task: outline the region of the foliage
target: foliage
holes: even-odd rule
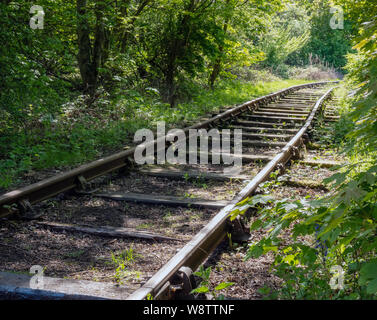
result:
[[[275,79],[271,71],[286,79],[300,73],[304,80],[318,73],[319,63],[311,63],[313,57],[340,70],[346,63],[347,83],[353,94],[344,100],[345,114],[335,128],[334,142],[346,140],[350,165],[343,168],[330,180],[333,192],[330,197],[309,205],[306,201],[280,201],[273,205],[270,198],[258,197],[244,202],[235,215],[257,205],[262,215],[252,224],[252,229],[263,227],[270,231],[268,237],[250,247],[248,258],[273,251],[278,275],[287,281],[279,295],[286,298],[374,298],[376,290],[376,201],[377,93],[376,28],[377,4],[371,1],[331,0],[300,1],[266,0],[156,0],[99,1],[89,0],[38,0],[45,12],[44,29],[32,30],[29,26],[31,1],[26,0],[0,1],[0,10],[3,15],[0,25],[0,122],[0,187],[7,188],[21,175],[32,170],[75,165],[97,158],[118,149],[131,141],[133,133],[140,128],[152,128],[156,121],[163,120],[170,126],[193,120],[227,105],[237,104],[304,81],[266,82],[267,77]],[[123,254],[111,256],[117,268],[115,279],[120,281],[127,276],[126,267],[132,264],[136,256],[131,248]],[[346,13],[345,30],[332,30],[328,24],[331,18],[330,7],[341,4]],[[344,267],[346,288],[335,292],[330,288],[331,268],[334,264]],[[222,284],[212,290],[208,288],[210,269],[202,269],[196,274],[204,279],[200,290],[211,291],[214,296],[230,284]],[[281,243],[279,234],[293,229],[292,243]],[[292,68],[310,63],[310,68]]]
[[[32,30],[28,24],[28,17],[24,10],[27,1],[22,1],[18,3],[12,3],[8,5],[0,2],[0,10],[3,14],[3,18],[0,23],[0,39],[4,45],[0,49],[0,76],[1,80],[0,91],[0,134],[2,135],[7,131],[20,129],[28,132],[32,126],[38,125],[41,121],[48,122],[50,117],[58,110],[59,103],[63,103],[68,97],[67,89],[71,86],[69,82],[64,80],[55,74],[55,69],[63,57],[57,57],[62,53],[64,44],[53,36],[46,38],[36,30]],[[42,59],[41,57],[42,50],[47,53]],[[9,39],[16,39],[16,41],[9,41]]]
[[[371,291],[372,281],[372,275],[365,268],[370,258],[375,252],[376,243],[375,238],[376,222],[375,218],[368,219],[363,211],[353,202],[358,194],[351,183],[346,190],[346,198],[341,192],[336,200],[338,205],[330,205],[329,199],[321,201],[309,202],[305,200],[294,201],[287,199],[277,201],[261,196],[251,199],[248,206],[244,205],[244,209],[250,206],[260,208],[258,217],[251,226],[251,230],[262,228],[266,230],[268,234],[261,241],[251,244],[245,259],[256,258],[271,251],[275,255],[274,268],[277,276],[284,280],[281,291],[272,293],[270,297],[288,299],[337,299],[356,298],[367,299],[372,298],[375,291]],[[330,286],[330,281],[333,276],[330,272],[332,266],[341,266],[345,271],[344,289],[334,291]],[[288,232],[292,235],[292,239],[289,243],[280,236],[284,233]],[[349,213],[353,211],[359,212],[357,217]],[[375,198],[365,206],[375,204]],[[360,226],[364,227],[360,233]],[[366,275],[360,277],[361,273]]]
[[[323,61],[338,70],[340,70],[346,65],[346,54],[350,52],[352,45],[350,40],[353,26],[351,20],[345,19],[343,29],[331,29],[330,22],[333,17],[333,13],[329,10],[337,4],[332,1],[326,0],[315,0],[313,1],[300,1],[301,7],[305,10],[309,24],[309,31],[310,35],[306,44],[301,48],[295,52],[292,53],[287,60],[287,63],[291,65],[304,65],[310,63],[310,56],[318,56]]]
[[[265,67],[271,67],[281,76],[288,78],[287,71],[285,63],[291,54],[301,49],[309,41],[309,28],[308,19],[304,10],[296,5],[288,5],[285,11],[277,13],[269,27],[269,31],[264,34],[258,42],[258,47],[265,53],[265,60],[260,64]]]
[[[191,293],[198,293],[196,294],[205,293],[210,293],[215,300],[224,300],[224,295],[222,294],[218,294],[218,292],[224,290],[235,284],[232,282],[223,282],[219,284],[215,287],[211,289],[210,282],[210,276],[212,271],[211,267],[206,268],[205,270],[203,266],[200,266],[200,267],[199,271],[198,271],[193,274],[201,278],[202,280],[200,284],[197,288],[192,290]]]
[[[351,46],[350,36],[352,28],[351,22],[346,20],[344,24],[344,29],[331,29],[330,22],[333,16],[330,10],[334,5],[329,0],[316,0],[314,1],[291,1],[285,2],[284,10],[276,13],[272,21],[269,25],[268,31],[262,34],[258,41],[257,47],[264,52],[265,59],[260,65],[271,69],[280,76],[286,78],[290,78],[289,66],[296,66],[303,67],[307,65],[313,66],[313,57],[317,57],[323,66],[341,71],[346,63],[346,56],[351,50]],[[314,63],[316,67],[321,64]]]
[[[257,206],[260,214],[251,226],[252,230],[264,228],[267,234],[262,240],[252,244],[248,250],[247,259],[254,258],[272,251],[275,258],[274,267],[276,274],[284,280],[281,290],[275,292],[265,289],[264,293],[276,298],[295,299],[377,299],[377,242],[376,238],[377,222],[377,165],[376,158],[377,124],[376,111],[377,91],[376,78],[377,72],[376,48],[377,50],[375,19],[377,13],[376,6],[371,7],[365,2],[356,7],[350,6],[351,1],[341,1],[343,5],[350,10],[348,14],[358,21],[355,17],[362,16],[362,11],[375,9],[372,20],[362,24],[355,38],[357,54],[349,55],[347,67],[349,71],[347,78],[349,87],[353,88],[353,95],[347,101],[351,106],[346,117],[352,119],[355,123],[345,137],[349,141],[346,150],[350,164],[335,169],[339,171],[330,178],[325,180],[332,192],[325,198],[309,202],[305,200],[295,201],[288,199],[277,201],[258,196],[240,204],[240,209],[233,216],[243,212],[248,208]],[[331,289],[333,275],[330,270],[337,266],[342,268],[344,273],[344,286],[337,289]],[[288,231],[292,236],[291,242],[283,241],[281,235]]]
[[[131,266],[140,255],[136,253],[135,252],[132,245],[129,249],[124,250],[119,254],[115,255],[117,254],[111,253],[112,264],[113,263],[116,267],[116,271],[114,277],[115,281],[119,284],[122,284],[124,279],[135,278],[133,277],[139,278],[140,276],[140,272],[127,270],[127,268]]]

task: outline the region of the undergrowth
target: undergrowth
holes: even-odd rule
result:
[[[240,203],[238,208],[232,214],[232,218],[244,213],[250,208],[255,208],[258,214],[250,228],[252,230],[264,230],[265,236],[259,241],[251,242],[245,259],[257,258],[268,253],[273,254],[274,262],[271,271],[283,280],[280,289],[276,290],[266,287],[260,291],[266,299],[377,299],[377,169],[375,145],[375,138],[372,127],[376,121],[374,116],[375,108],[373,86],[369,95],[364,94],[365,86],[357,96],[343,95],[340,111],[342,118],[332,131],[331,144],[338,143],[346,158],[345,164],[334,168],[335,174],[323,181],[331,192],[324,197],[316,200],[302,199],[298,200],[290,199],[275,200],[267,195],[257,195]],[[283,234],[290,234],[290,241],[284,240]],[[342,124],[347,124],[348,128],[342,128]],[[362,117],[363,121],[354,121]]]
[[[168,126],[179,126],[184,121],[194,120],[208,113],[219,110],[220,107],[242,103],[256,97],[261,96],[291,86],[307,82],[294,80],[285,81],[252,83],[233,80],[228,80],[220,83],[213,91],[209,91],[204,88],[192,88],[194,98],[172,108],[167,104],[161,102],[160,92],[153,88],[146,88],[142,90],[120,90],[111,95],[104,92],[94,101],[90,101],[87,96],[79,96],[74,100],[63,105],[59,108],[59,112],[31,117],[22,129],[18,126],[2,129],[0,139],[0,188],[7,189],[16,183],[24,174],[36,170],[69,167],[84,163],[119,150],[132,142],[134,131],[143,128],[154,128],[156,121],[165,121]]]

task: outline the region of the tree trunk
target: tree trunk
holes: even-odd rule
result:
[[[167,101],[170,105],[170,107],[174,107],[175,103],[175,80],[174,80],[176,73],[177,67],[176,63],[178,51],[179,41],[176,39],[174,39],[169,49],[168,65],[166,71],[165,77],[167,93]]]
[[[189,24],[190,20],[190,14],[185,14],[180,20],[179,26],[177,32],[174,36],[169,47],[168,54],[168,60],[167,67],[165,75],[165,79],[167,90],[167,100],[171,107],[175,107],[176,93],[176,84],[174,79],[177,73],[177,59],[185,55],[187,47],[189,43],[190,28]],[[195,0],[191,0],[189,4],[186,9],[187,12],[194,12],[195,6]]]
[[[105,30],[103,22],[103,12],[104,8],[103,4],[96,4],[95,10],[96,18],[95,39],[93,51],[93,68],[95,75],[97,81],[98,77],[98,68],[102,66],[104,61],[103,62],[103,58],[105,39]]]
[[[77,59],[84,87],[84,91],[93,96],[98,84],[98,76],[99,78],[98,68],[102,66],[104,61],[103,53],[104,51],[105,35],[105,31],[103,23],[103,14],[104,8],[102,3],[95,6],[96,21],[95,38],[94,47],[92,48],[90,37],[90,27],[86,16],[87,12],[87,0],[77,0],[76,5],[77,3],[78,22],[77,26],[78,44],[79,51]]]
[[[222,55],[224,51],[224,45],[220,45],[219,50],[219,56],[215,61],[213,65],[213,68],[209,78],[209,85],[212,90],[214,89],[214,84],[221,71],[222,65]],[[228,26],[228,21],[226,21],[223,28],[224,35],[226,34]]]
[[[129,38],[134,28],[134,25],[137,19],[145,8],[151,1],[152,0],[143,0],[139,5],[137,9],[133,15],[132,18],[127,26],[122,28],[121,34],[122,36],[120,43],[120,51],[121,53],[125,53],[126,51]],[[130,1],[128,0],[122,5],[121,12],[124,17],[128,17],[129,13],[127,9],[129,5]]]

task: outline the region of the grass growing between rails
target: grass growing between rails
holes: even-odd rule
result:
[[[215,111],[224,106],[240,104],[250,100],[288,87],[314,81],[292,80],[253,83],[234,80],[221,81],[213,91],[197,87],[191,89],[193,98],[172,108],[167,104],[161,102],[160,92],[152,87],[141,90],[120,90],[111,94],[104,92],[93,102],[88,103],[88,97],[82,95],[62,105],[55,111],[48,114],[31,114],[24,122],[22,128],[17,125],[6,128],[0,128],[0,188],[9,189],[20,181],[24,176],[38,170],[57,168],[67,168],[85,163],[119,150],[126,145],[131,143],[135,131],[142,128],[148,128],[155,129],[156,121],[165,121],[168,127],[183,127],[182,122],[196,119],[208,113]]]

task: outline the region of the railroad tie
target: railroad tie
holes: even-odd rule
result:
[[[130,202],[151,204],[158,205],[174,206],[185,207],[195,207],[213,209],[220,209],[228,205],[229,201],[217,200],[209,200],[192,198],[178,197],[169,196],[163,195],[149,194],[133,193],[129,192],[125,193],[116,192],[114,193],[103,193],[93,194],[93,196],[105,198],[113,200]]]

